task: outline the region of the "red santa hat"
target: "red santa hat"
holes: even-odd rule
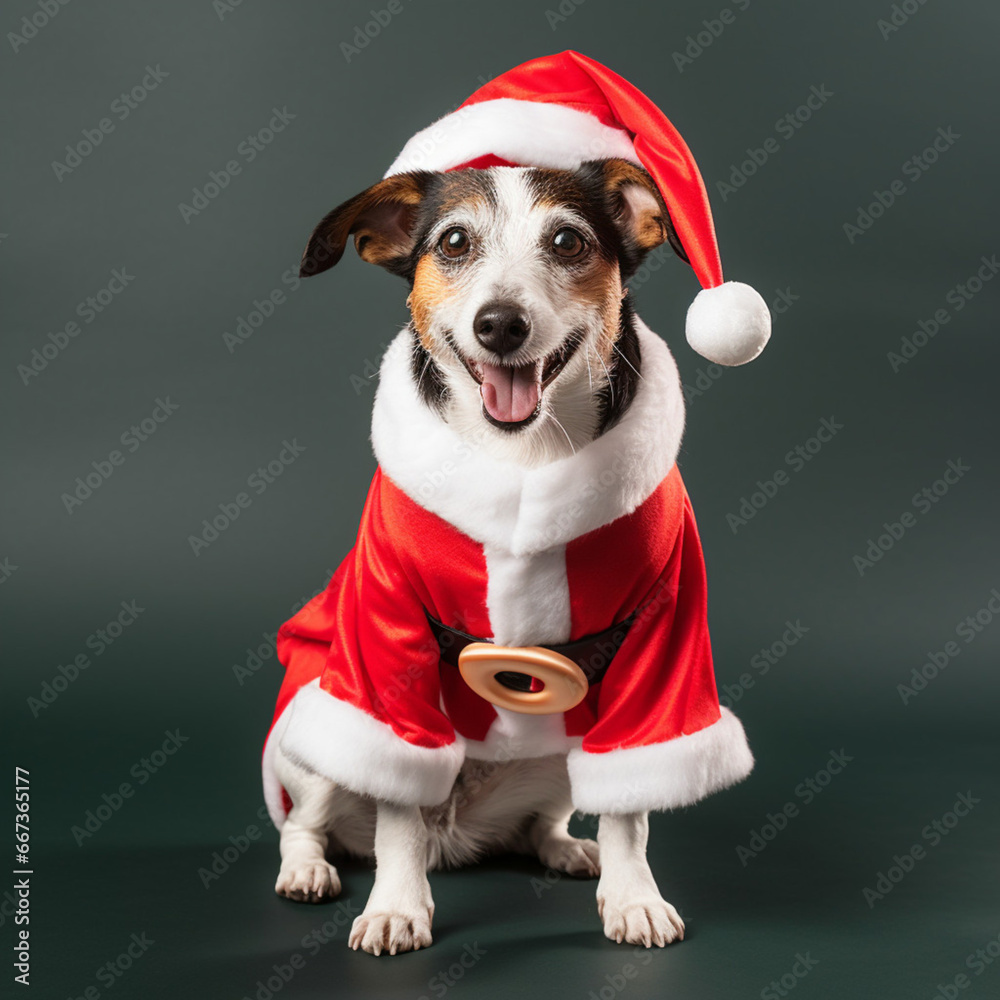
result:
[[[456,110],[410,138],[385,176],[416,170],[447,170],[505,165],[573,169],[589,159],[622,158],[643,166],[655,181],[669,211],[677,235],[702,288],[687,312],[686,336],[693,349],[715,363],[732,366],[750,362],[762,351],[770,336],[770,314],[762,297],[747,284],[723,280],[721,262],[706,188],[692,154],[674,126],[646,95],[603,65],[576,52],[568,51],[523,63],[481,87]]]

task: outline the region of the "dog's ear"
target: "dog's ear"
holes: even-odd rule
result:
[[[688,258],[674,228],[661,194],[651,176],[641,167],[622,159],[601,160],[605,189],[611,200],[611,209],[620,229],[642,255],[668,241],[680,258],[687,262]]]
[[[300,276],[307,277],[321,273],[332,267],[341,259],[348,236],[354,234],[355,246],[360,257],[371,263],[390,267],[406,258],[414,247],[413,232],[416,211],[426,191],[431,174],[427,172],[415,172],[395,175],[382,180],[331,211],[318,224],[311,235],[301,261]]]

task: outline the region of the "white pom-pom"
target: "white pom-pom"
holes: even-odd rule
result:
[[[705,358],[723,366],[738,366],[753,360],[762,352],[770,336],[771,318],[767,305],[762,298],[752,287],[740,282],[728,281],[719,286],[699,292],[689,308],[686,320],[686,337],[691,347]]]

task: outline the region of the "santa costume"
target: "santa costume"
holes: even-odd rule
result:
[[[446,800],[464,759],[507,760],[566,752],[573,806],[589,814],[660,810],[683,806],[745,778],[754,764],[741,724],[717,697],[707,624],[704,562],[692,509],[675,462],[683,425],[683,399],[676,365],[664,342],[636,320],[643,372],[633,403],[614,427],[567,458],[531,469],[493,458],[482,447],[459,436],[419,396],[410,368],[410,331],[402,331],[384,354],[373,413],[372,440],[379,466],[369,490],[356,542],[326,588],[280,629],[277,654],[287,670],[263,758],[265,796],[274,821],[281,825],[291,805],[273,770],[275,748],[345,788],[398,804],[432,806]],[[707,195],[695,162],[679,134],[647,97],[602,65],[571,51],[525,63],[484,86],[458,109],[410,139],[389,171],[472,169],[498,165],[573,169],[588,160],[617,157],[645,166],[664,197],[683,249],[703,287],[688,312],[687,338],[695,349],[718,364],[742,364],[757,356],[769,338],[770,316],[760,296],[745,284],[724,282]],[[581,642],[602,661],[583,700],[563,714],[530,715],[495,706],[474,691],[447,658],[441,634],[469,636],[506,646],[570,649]]]

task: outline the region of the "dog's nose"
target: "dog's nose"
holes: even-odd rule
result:
[[[482,346],[501,356],[511,353],[522,345],[530,333],[530,320],[517,306],[510,303],[496,302],[483,306],[476,315],[474,323],[474,335]]]

